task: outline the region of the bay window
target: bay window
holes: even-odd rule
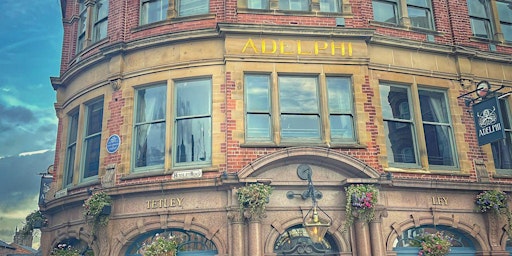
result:
[[[92,4],[85,4],[86,0],[79,0],[78,34],[76,52],[80,52],[92,44],[97,42],[107,37],[108,20],[109,4],[109,0],[101,0],[93,1]],[[89,8],[93,8],[91,11],[92,15],[88,17]]]

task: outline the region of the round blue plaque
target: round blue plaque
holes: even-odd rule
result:
[[[120,136],[116,134],[112,134],[108,139],[106,144],[106,148],[108,153],[115,153],[119,148],[121,141]]]

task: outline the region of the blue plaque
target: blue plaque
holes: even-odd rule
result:
[[[497,141],[505,138],[505,132],[502,118],[501,113],[499,101],[497,97],[494,97],[487,100],[481,102],[477,104],[473,105],[473,113],[479,146]]]
[[[120,136],[116,134],[112,134],[108,139],[106,144],[106,148],[108,153],[114,153],[119,149],[121,141]]]

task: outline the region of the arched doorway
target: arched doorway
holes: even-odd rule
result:
[[[428,233],[442,232],[452,237],[453,239],[450,253],[447,255],[458,256],[471,255],[475,255],[476,250],[471,240],[466,235],[454,228],[447,226],[437,225],[439,226],[427,225],[422,226],[409,229],[403,232],[402,235],[395,240],[393,250],[397,252],[397,256],[414,256],[418,255],[419,248],[411,245],[417,235],[427,232]]]
[[[302,255],[300,256],[309,255],[339,255],[339,250],[332,236],[327,233],[321,243],[313,243],[307,234],[306,230],[300,225],[296,225],[289,228],[278,237],[274,245],[274,252],[277,255]]]
[[[128,248],[125,256],[141,256],[142,247],[146,244],[150,243],[158,236],[162,236],[167,237],[171,236],[176,237],[181,237],[181,241],[178,245],[178,251],[177,256],[212,256],[217,254],[217,250],[215,245],[212,241],[208,239],[203,235],[196,232],[183,230],[179,229],[169,229],[165,230],[155,230],[138,236],[134,241]]]

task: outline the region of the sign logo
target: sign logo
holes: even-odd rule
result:
[[[505,132],[503,128],[503,124],[498,97],[494,97],[487,100],[481,102],[477,104],[473,105],[473,113],[475,124],[476,129],[477,127],[477,134],[478,142],[479,146],[487,144],[505,138]]]
[[[112,134],[108,139],[106,145],[107,152],[112,154],[113,153],[114,153],[119,149],[121,141],[120,136],[116,134]]]

